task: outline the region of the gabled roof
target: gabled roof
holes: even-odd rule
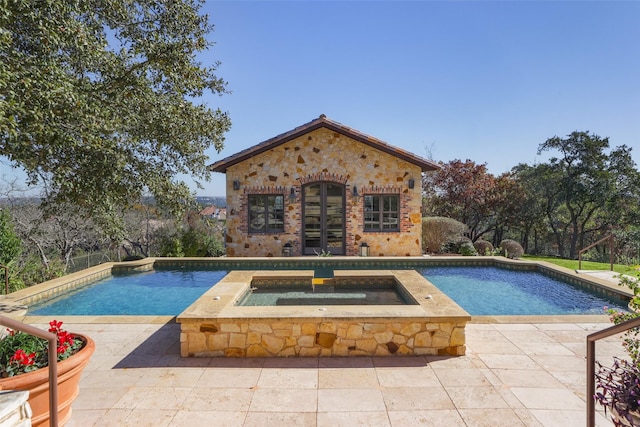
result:
[[[335,121],[329,119],[323,114],[318,118],[289,131],[267,140],[214,163],[208,166],[209,171],[225,173],[228,168],[247,159],[299,137],[300,136],[323,127],[341,134],[384,152],[421,167],[421,171],[430,171],[440,169],[440,166],[434,162],[415,155],[407,151],[391,145],[383,141],[348,127]]]

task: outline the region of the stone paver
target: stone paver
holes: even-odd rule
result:
[[[70,318],[64,322],[69,330],[90,335],[96,342],[96,351],[81,380],[81,389],[67,427],[110,426],[289,426],[514,426],[564,427],[585,425],[585,368],[584,351],[586,334],[610,326],[605,322],[574,323],[468,324],[467,329],[468,352],[464,357],[391,357],[276,359],[183,359],[179,357],[180,326],[174,323],[125,324],[76,323]],[[598,358],[604,362],[614,354],[623,354],[614,341],[598,342]],[[596,416],[597,426],[612,426],[599,411]]]

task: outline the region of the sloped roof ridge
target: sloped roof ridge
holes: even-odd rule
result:
[[[391,145],[379,139],[342,124],[334,120],[327,118],[325,114],[321,114],[318,118],[275,136],[246,149],[211,164],[208,168],[212,171],[225,173],[228,167],[238,163],[254,155],[286,142],[303,134],[324,126],[335,131],[338,131],[364,143],[421,166],[423,171],[439,169],[439,167],[435,162],[419,157],[408,151]]]

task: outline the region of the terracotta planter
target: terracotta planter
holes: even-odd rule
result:
[[[88,363],[91,356],[95,350],[95,344],[93,340],[82,335],[74,334],[86,343],[80,351],[68,358],[57,363],[58,393],[58,425],[64,425],[71,416],[71,404],[80,391],[78,386],[82,371]],[[8,378],[0,379],[0,390],[26,390],[30,392],[28,401],[33,413],[31,422],[33,427],[49,426],[49,367]]]

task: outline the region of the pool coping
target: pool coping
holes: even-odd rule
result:
[[[256,282],[271,286],[290,286],[292,282],[311,291],[315,270],[273,270],[269,271],[249,270],[233,270],[196,300],[176,318],[181,325],[181,357],[335,357],[437,355],[461,356],[466,352],[464,327],[472,317],[454,301],[415,270],[335,270],[333,280],[355,282],[364,287],[378,279],[392,279],[399,291],[409,296],[416,303],[400,305],[333,305],[329,304],[246,306],[238,304],[246,293],[251,291]]]
[[[550,275],[559,275],[566,280],[577,282],[582,286],[591,287],[625,298],[633,298],[633,293],[625,287],[619,286],[615,281],[587,275],[596,271],[583,271],[579,272],[543,261],[515,260],[495,256],[485,257],[439,256],[405,257],[343,257],[335,256],[328,259],[317,257],[275,257],[271,258],[257,257],[230,258],[226,257],[208,258],[146,258],[142,260],[126,262],[109,262],[54,279],[5,295],[0,295],[0,314],[30,323],[37,323],[43,319],[50,319],[51,316],[30,316],[26,314],[28,304],[37,299],[63,292],[99,278],[108,276],[114,271],[147,271],[153,269],[155,265],[161,266],[174,265],[192,266],[230,263],[247,264],[258,262],[297,262],[301,260],[318,264],[328,261],[333,262],[365,263],[378,261],[383,263],[406,262],[415,263],[419,262],[452,264],[461,263],[468,264],[471,260],[476,265],[498,265],[504,267],[528,267]],[[608,321],[608,315],[601,315],[485,316],[471,316],[470,323],[502,323],[603,322]],[[93,315],[95,316],[55,316],[69,323],[161,323],[174,322],[177,316]]]
[[[275,306],[242,306],[237,304],[251,285],[253,279],[271,277],[275,279],[283,276],[284,271],[245,271],[233,270],[176,317],[178,321],[202,321],[214,318],[295,318],[299,319],[320,317],[345,318],[361,317],[410,318],[437,318],[444,321],[469,321],[471,316],[442,291],[414,270],[346,270],[336,271],[336,276],[365,278],[371,276],[392,278],[411,295],[417,304],[397,305],[333,305]],[[313,271],[302,271],[291,272],[301,278],[313,278]]]

